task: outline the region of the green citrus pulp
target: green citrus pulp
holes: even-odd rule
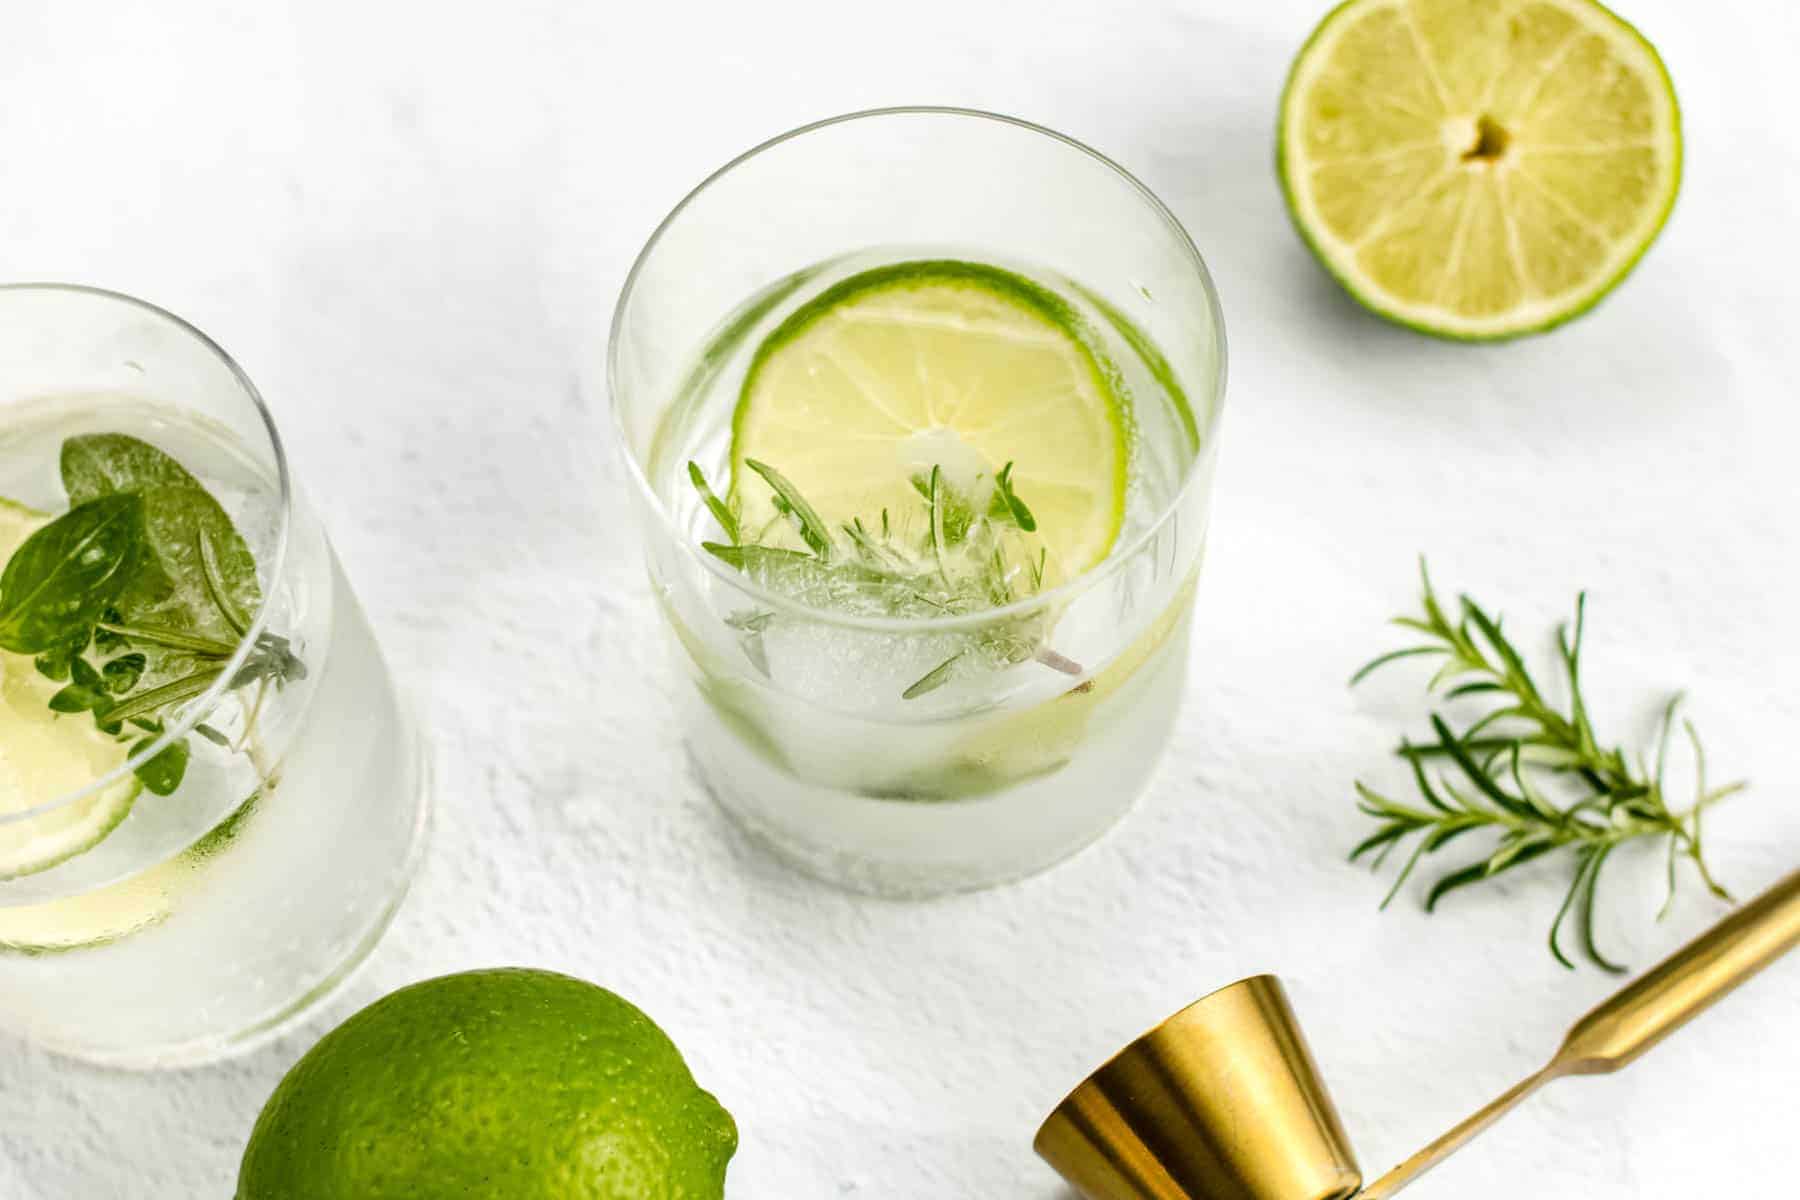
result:
[[[750,485],[749,459],[769,463],[783,473],[830,525],[909,511],[919,503],[911,479],[938,466],[961,487],[1013,463],[1012,484],[1035,515],[1050,582],[1070,579],[1103,561],[1116,539],[1124,518],[1130,440],[1127,404],[1075,313],[1060,298],[1017,274],[975,263],[939,260],[902,263],[867,271],[834,285],[789,316],[760,346],[746,376],[733,420],[732,485],[748,528],[759,529],[776,519],[766,488]]]
[[[1460,339],[1502,338],[1552,327],[1589,309],[1627,274],[1662,229],[1679,189],[1682,152],[1680,115],[1671,82],[1656,51],[1638,32],[1594,0],[1349,0],[1324,19],[1292,66],[1281,107],[1277,165],[1292,218],[1315,255],[1356,299],[1380,315],[1425,332]]]

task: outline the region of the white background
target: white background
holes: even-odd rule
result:
[[[1288,227],[1271,169],[1275,105],[1287,62],[1323,8],[1319,0],[843,3],[445,3],[8,0],[0,40],[0,277],[80,280],[140,294],[191,318],[230,348],[262,386],[392,661],[434,728],[438,772],[436,844],[402,916],[351,989],[286,1039],[232,1064],[169,1075],[120,1075],[72,1065],[0,1036],[0,1195],[19,1200],[225,1197],[257,1108],[289,1064],[337,1019],[396,985],[441,972],[500,963],[555,967],[611,986],[654,1014],[742,1123],[730,1194],[738,1199],[1061,1197],[1028,1145],[1038,1120],[1102,1055],[1196,995],[1257,969],[1284,974],[1371,1174],[1533,1067],[1611,980],[1555,967],[1540,941],[1566,877],[1545,864],[1423,916],[1416,887],[1380,915],[1381,883],[1341,860],[1368,825],[1352,808],[1352,777],[1398,781],[1383,752],[1421,712],[1409,679],[1352,696],[1343,678],[1388,639],[1380,620],[1412,602],[1413,554],[1429,551],[1442,581],[1503,606],[1519,630],[1546,628],[1582,585],[1592,590],[1592,672],[1612,736],[1637,740],[1662,689],[1688,686],[1716,764],[1756,782],[1711,825],[1719,873],[1748,893],[1800,860],[1798,542],[1800,132],[1793,6],[1632,0],[1628,12],[1665,52],[1687,115],[1688,177],[1671,225],[1633,278],[1593,314],[1556,334],[1497,348],[1443,345],[1369,319],[1326,282]],[[921,905],[852,899],[778,869],[712,810],[681,754],[603,412],[579,396],[574,369],[597,349],[629,261],[658,218],[713,166],[775,131],[837,111],[904,101],[976,105],[1029,117],[1094,144],[1142,176],[1188,225],[1218,276],[1234,353],[1214,535],[1176,747],[1137,810],[1096,849],[1021,887]],[[1800,991],[1797,956],[1621,1076],[1559,1083],[1414,1192],[1427,1198],[1791,1196]],[[1601,936],[1640,968],[1720,914],[1692,887],[1661,926],[1653,855],[1619,855],[1610,870]]]

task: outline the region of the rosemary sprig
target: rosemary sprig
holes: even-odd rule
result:
[[[1382,905],[1389,904],[1424,857],[1477,830],[1499,835],[1486,854],[1438,878],[1426,896],[1427,912],[1449,893],[1562,851],[1573,857],[1573,878],[1549,930],[1549,950],[1566,968],[1574,965],[1561,945],[1564,926],[1572,917],[1586,958],[1608,971],[1623,971],[1596,946],[1594,918],[1601,872],[1618,846],[1638,838],[1666,838],[1667,910],[1678,886],[1678,862],[1689,860],[1712,895],[1731,901],[1704,861],[1703,816],[1707,810],[1745,785],[1711,786],[1700,741],[1691,721],[1680,722],[1694,749],[1697,775],[1694,799],[1684,810],[1671,807],[1665,780],[1668,750],[1682,697],[1672,696],[1663,710],[1652,763],[1599,740],[1582,687],[1581,654],[1585,622],[1585,593],[1578,596],[1572,625],[1558,627],[1555,650],[1568,695],[1566,710],[1546,697],[1499,620],[1466,595],[1460,596],[1454,621],[1446,612],[1421,561],[1422,613],[1393,621],[1424,640],[1373,659],[1352,677],[1353,686],[1384,665],[1413,657],[1440,660],[1426,691],[1445,700],[1479,697],[1493,706],[1458,732],[1441,713],[1431,715],[1432,739],[1421,743],[1403,741],[1396,753],[1408,764],[1422,804],[1400,803],[1357,780],[1358,807],[1381,824],[1351,854],[1352,862],[1373,852],[1376,868],[1406,839],[1419,837]]]
[[[767,463],[746,459],[746,464],[768,487],[776,518],[761,531],[746,526],[735,495],[729,503],[717,496],[697,463],[688,463],[688,477],[727,540],[701,542],[702,549],[767,586],[811,604],[890,616],[929,618],[966,615],[1000,607],[1043,589],[1045,549],[1027,554],[1023,536],[1036,531],[1035,516],[1013,488],[1010,463],[992,478],[975,480],[977,494],[964,494],[937,465],[909,479],[922,507],[918,521],[896,520],[885,508],[876,519],[854,518],[833,530],[787,476]],[[1080,673],[1080,667],[1043,646],[1043,622],[1036,616],[1005,622],[977,633],[901,693],[906,700],[929,694],[977,663],[1012,665],[1035,657],[1058,671]],[[776,614],[756,613],[728,621],[740,633],[745,652],[760,672],[769,670],[762,635]]]

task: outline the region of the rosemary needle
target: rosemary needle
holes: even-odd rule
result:
[[[688,463],[688,478],[728,541],[702,541],[702,549],[765,585],[811,603],[890,616],[928,618],[969,615],[1005,605],[1043,589],[1045,550],[1026,555],[1023,540],[1037,529],[1035,516],[1013,489],[1010,462],[997,475],[985,503],[957,488],[937,465],[910,480],[922,506],[918,527],[883,510],[878,522],[856,518],[833,530],[786,476],[770,464],[748,459],[746,464],[769,488],[779,521],[761,533],[745,528],[737,506],[718,497],[697,464]],[[1080,666],[1043,646],[1043,616],[1032,614],[969,632],[964,643],[901,692],[906,701],[928,694],[977,664],[1010,665],[1034,659],[1062,672],[1080,674]],[[759,671],[768,669],[760,633],[774,614],[764,614],[757,629],[740,631]]]

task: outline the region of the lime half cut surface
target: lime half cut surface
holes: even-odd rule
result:
[[[88,713],[60,714],[49,709],[49,700],[61,685],[40,675],[30,657],[0,652],[0,880],[44,871],[96,845],[128,815],[141,786],[132,775],[32,816],[19,815],[61,797],[74,795],[121,767],[128,758],[128,744],[101,733]],[[0,565],[9,560],[18,546],[49,518],[12,503],[0,500]]]
[[[830,524],[911,512],[919,503],[912,479],[937,467],[964,491],[977,490],[1011,462],[1013,487],[1034,513],[1049,581],[1066,581],[1100,563],[1110,551],[1123,521],[1129,452],[1129,416],[1113,371],[1095,348],[1078,315],[1053,292],[1013,272],[974,263],[942,260],[901,263],[864,272],[832,286],[788,317],[757,350],[733,418],[732,485],[748,528],[764,526],[776,517],[766,489],[753,485],[749,459],[776,466]]]
[[[1681,172],[1680,116],[1672,85],[1656,50],[1633,28],[1594,0],[1349,0],[1323,20],[1293,65],[1281,107],[1278,168],[1293,220],[1316,256],[1357,300],[1385,317],[1429,333],[1463,339],[1502,338],[1549,328],[1589,309],[1627,274],[1658,234],[1676,198]]]

